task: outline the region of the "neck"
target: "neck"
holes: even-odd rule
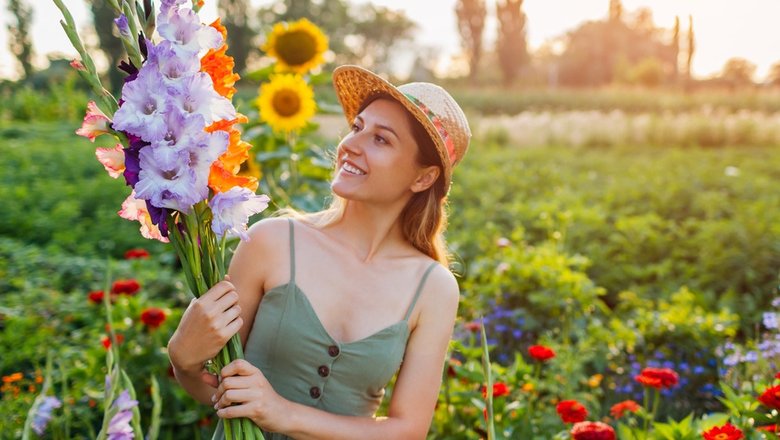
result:
[[[390,207],[386,205],[379,206],[356,201],[348,201],[342,219],[331,227],[334,237],[351,248],[359,259],[365,263],[370,263],[379,256],[386,255],[398,250],[405,245],[406,240],[403,235],[399,219],[407,200]]]

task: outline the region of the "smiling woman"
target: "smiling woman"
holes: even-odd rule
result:
[[[220,418],[249,417],[272,439],[306,439],[425,438],[431,422],[458,303],[459,289],[449,269],[443,232],[446,222],[445,202],[454,167],[466,152],[471,132],[462,111],[446,91],[430,83],[412,83],[397,88],[367,70],[354,66],[343,66],[333,71],[334,86],[352,130],[339,143],[332,184],[333,202],[329,209],[309,215],[285,210],[286,218],[270,218],[254,224],[249,233],[252,240],[240,243],[230,264],[229,276],[188,308],[169,344],[169,353],[180,383],[198,400],[214,405]],[[245,347],[246,361],[233,362],[221,371],[221,381],[202,370],[205,359],[237,328]],[[387,383],[398,374],[386,417],[376,417]]]

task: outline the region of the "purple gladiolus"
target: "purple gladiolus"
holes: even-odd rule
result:
[[[215,49],[219,48],[223,42],[222,36],[215,28],[202,24],[197,13],[190,9],[182,9],[172,8],[165,14],[160,14],[158,21],[159,25],[157,29],[159,34],[165,39],[174,43],[173,47],[177,52],[184,56],[188,53],[195,55],[202,50]]]
[[[54,409],[61,407],[62,403],[58,398],[51,396],[46,396],[41,402],[33,418],[32,424],[32,428],[38,436],[41,436],[44,432],[48,424],[52,417],[52,413]]]
[[[182,150],[171,154],[162,147],[151,147],[140,150],[140,167],[139,180],[135,187],[136,197],[149,201],[153,205],[160,208],[169,208],[188,214],[192,206],[208,197],[208,186],[189,165],[190,155],[188,150]]]
[[[249,189],[241,187],[234,187],[227,191],[216,194],[209,203],[213,213],[212,228],[216,235],[221,237],[226,233],[231,233],[240,236],[242,240],[250,240],[247,232],[247,224],[249,216],[261,212],[267,207],[270,200],[267,195],[257,195]]]
[[[206,124],[210,124],[215,121],[220,120],[228,120],[236,118],[235,108],[228,99],[218,94],[214,89],[213,83],[209,75],[203,72],[183,78],[172,87],[171,99],[175,106],[185,113],[202,115]]]
[[[124,390],[114,402],[112,406],[119,411],[110,420],[107,432],[108,436],[108,440],[126,440],[134,438],[134,432],[130,424],[133,416],[132,409],[138,405],[138,401],[131,399],[128,391]]]
[[[157,45],[147,40],[146,44],[147,48],[148,56],[147,62],[144,64],[144,68],[156,68],[162,75],[168,84],[172,84],[175,80],[192,75],[200,71],[200,61],[197,56],[178,56],[173,47],[173,43],[166,40]]]
[[[126,84],[123,88],[122,95],[123,103],[114,115],[113,128],[117,130],[124,131],[139,137],[145,141],[150,142],[160,140],[164,137],[166,129],[161,113],[166,108],[166,100],[173,90],[165,86],[162,75],[155,69],[142,68],[135,80]]]
[[[131,38],[132,36],[127,17],[123,13],[118,18],[114,19],[114,23],[115,23],[122,37]]]

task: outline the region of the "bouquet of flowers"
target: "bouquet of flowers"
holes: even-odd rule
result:
[[[61,24],[82,59],[71,63],[99,96],[99,102],[90,102],[84,123],[77,133],[92,140],[106,134],[113,136],[115,147],[96,149],[96,156],[112,178],[123,177],[132,190],[119,213],[123,218],[140,221],[142,236],[172,243],[182,263],[189,289],[197,298],[224,277],[226,238],[232,234],[247,240],[248,217],[265,209],[270,201],[266,195],[256,195],[257,179],[239,174],[241,163],[248,159],[250,144],[241,140],[241,132],[234,126],[247,120],[237,112],[231,102],[238,76],[233,71],[233,59],[226,54],[226,30],[218,21],[209,25],[202,24],[197,13],[203,0],[193,0],[191,7],[185,6],[186,0],[162,0],[156,18],[151,0],[106,0],[117,13],[116,25],[129,59],[118,67],[128,74],[119,101],[103,88],[92,59],[83,46],[70,13],[60,0],[54,0],[66,19]],[[228,439],[246,439],[263,438],[259,428],[247,419],[225,420],[225,434]],[[240,338],[236,334],[213,361],[216,370],[243,356]],[[150,39],[156,30],[160,38],[156,43]]]

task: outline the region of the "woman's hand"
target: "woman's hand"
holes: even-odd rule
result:
[[[256,424],[267,430],[275,432],[284,432],[284,421],[289,414],[289,402],[274,391],[272,387],[261,371],[246,360],[240,359],[232,362],[221,370],[222,379],[212,399],[218,416],[222,418],[229,418],[248,417]]]
[[[193,373],[201,371],[204,363],[216,356],[221,349],[241,327],[244,320],[239,316],[241,309],[238,304],[239,296],[234,286],[226,275],[226,279],[216,284],[200,297],[192,300],[184,313],[176,330],[169,341],[168,350],[172,363],[179,369]]]

